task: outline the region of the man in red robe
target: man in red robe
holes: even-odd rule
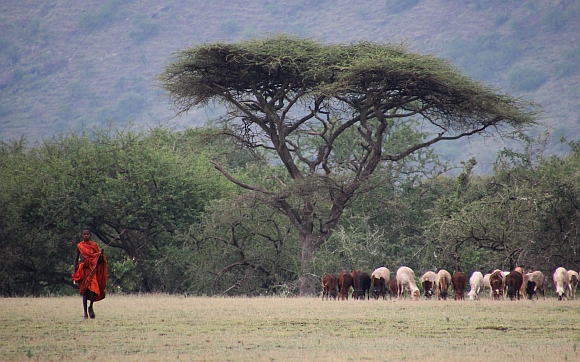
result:
[[[82,241],[78,244],[74,264],[75,273],[72,275],[72,279],[79,284],[79,290],[83,298],[84,318],[86,319],[90,316],[91,320],[95,318],[93,307],[93,303],[101,300],[105,298],[105,291],[108,278],[107,260],[103,250],[95,242],[91,240],[91,231],[87,229],[82,230]],[[87,302],[91,302],[90,303],[87,310]],[[79,257],[81,259],[79,265]]]

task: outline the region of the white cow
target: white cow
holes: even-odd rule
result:
[[[468,294],[469,301],[470,300],[479,300],[479,295],[480,291],[484,289],[485,286],[483,277],[482,273],[478,271],[474,271],[472,275],[469,280],[471,290]],[[489,277],[488,279],[488,284],[489,282]]]
[[[569,298],[572,299],[576,299],[575,294],[576,294],[576,290],[579,282],[579,273],[573,270],[568,270],[567,272],[569,276],[569,291]]]
[[[489,296],[491,299],[492,295],[492,288],[490,283],[490,279],[491,273],[488,273],[483,276],[484,289],[489,289]]]
[[[562,267],[558,267],[555,271],[553,275],[553,281],[555,286],[555,290],[559,300],[562,300],[566,295],[567,290],[569,286],[569,275],[566,269]]]
[[[412,300],[418,300],[420,296],[420,291],[416,284],[414,271],[410,267],[403,266],[398,269],[396,273],[396,277],[398,289],[398,298],[401,299],[404,297],[404,292],[409,290]]]

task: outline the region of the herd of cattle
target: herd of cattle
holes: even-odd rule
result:
[[[536,271],[525,273],[522,267],[517,267],[509,272],[497,270],[485,275],[478,271],[474,271],[469,280],[466,274],[458,270],[452,275],[444,269],[437,272],[429,271],[423,274],[419,280],[426,299],[434,298],[447,300],[452,287],[455,300],[463,300],[468,281],[470,290],[467,294],[469,300],[478,300],[481,293],[489,293],[491,300],[502,300],[508,297],[512,300],[526,297],[530,299],[541,294],[545,300],[546,279],[542,271]],[[397,271],[394,279],[391,279],[391,271],[385,267],[379,267],[370,275],[360,270],[349,272],[345,270],[341,271],[337,276],[328,272],[322,279],[323,292],[322,299],[332,299],[347,300],[351,290],[353,299],[370,299],[371,287],[373,297],[386,299],[387,295],[401,299],[408,295],[414,300],[419,300],[421,293],[416,281],[414,272],[410,267],[402,266]],[[579,273],[559,266],[553,274],[554,289],[559,300],[565,299],[575,299],[576,288],[579,282]]]

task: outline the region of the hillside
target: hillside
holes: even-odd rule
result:
[[[111,120],[120,127],[130,120],[139,125],[166,123],[178,126],[202,125],[211,115],[211,110],[199,110],[175,119],[170,105],[156,85],[155,77],[160,74],[175,52],[203,42],[232,41],[281,32],[314,38],[326,42],[347,42],[361,40],[380,42],[405,42],[412,50],[422,53],[434,53],[449,60],[469,75],[504,92],[521,96],[542,105],[544,112],[540,120],[552,133],[556,141],[562,135],[574,140],[580,138],[580,43],[580,22],[576,21],[580,11],[580,1],[567,0],[503,1],[416,0],[352,1],[338,0],[194,1],[176,0],[160,3],[150,0],[49,0],[40,2],[29,0],[4,0],[0,5],[0,139],[7,141],[24,137],[33,142],[62,132],[87,130],[95,126],[107,126]],[[488,170],[495,152],[503,143],[477,139],[470,143],[443,145],[439,149],[453,161],[476,155],[483,170]],[[557,154],[565,148],[552,140],[549,151]]]

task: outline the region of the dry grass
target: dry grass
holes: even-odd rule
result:
[[[494,302],[487,300],[477,302],[431,301],[352,301],[336,302],[310,298],[285,299],[277,298],[187,298],[161,295],[127,296],[112,296],[95,304],[96,320],[82,320],[81,297],[0,299],[0,360],[125,360],[265,361],[284,360],[325,361],[351,360],[386,361],[400,360],[459,361],[484,361],[525,360],[543,361],[580,360],[577,346],[580,342],[580,303],[573,301],[558,302],[555,298],[544,301]]]

